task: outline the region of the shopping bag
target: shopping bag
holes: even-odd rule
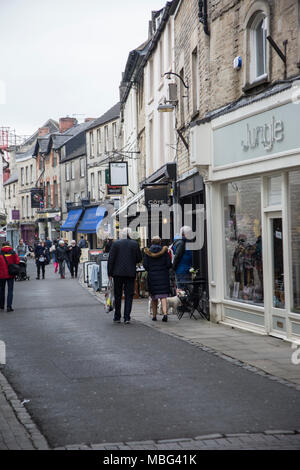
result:
[[[107,291],[105,295],[106,299],[105,304],[105,309],[106,313],[110,313],[114,308],[115,307],[114,290],[113,280],[112,277],[109,281],[107,288]]]

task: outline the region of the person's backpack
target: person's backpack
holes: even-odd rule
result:
[[[13,276],[17,276],[20,272],[20,268],[18,264],[9,264],[5,256],[5,255],[2,254],[3,257],[7,265],[8,269],[8,271],[9,275]]]

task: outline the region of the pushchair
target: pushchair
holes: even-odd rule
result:
[[[20,256],[19,271],[15,279],[17,281],[29,280],[30,278],[31,277],[27,275],[27,257],[25,256]]]

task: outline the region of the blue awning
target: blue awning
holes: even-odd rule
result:
[[[83,209],[81,208],[79,209],[71,210],[69,211],[67,219],[61,227],[60,230],[63,231],[74,231],[81,215],[83,211]]]
[[[81,221],[77,231],[80,233],[97,233],[98,228],[106,212],[106,208],[104,207],[99,206],[95,207],[87,208]]]

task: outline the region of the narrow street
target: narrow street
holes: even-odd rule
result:
[[[53,265],[46,267],[46,280],[35,281],[34,263],[30,260],[28,269],[32,280],[15,284],[14,312],[0,314],[0,339],[5,341],[7,349],[7,365],[0,368],[20,399],[30,400],[26,407],[34,421],[52,448],[83,443],[105,443],[186,438],[215,433],[261,433],[268,429],[295,430],[300,428],[300,396],[299,391],[261,377],[201,350],[179,339],[163,334],[136,321],[130,325],[112,324],[112,316],[105,314],[101,304],[67,273],[67,280],[60,280],[53,272]]]

